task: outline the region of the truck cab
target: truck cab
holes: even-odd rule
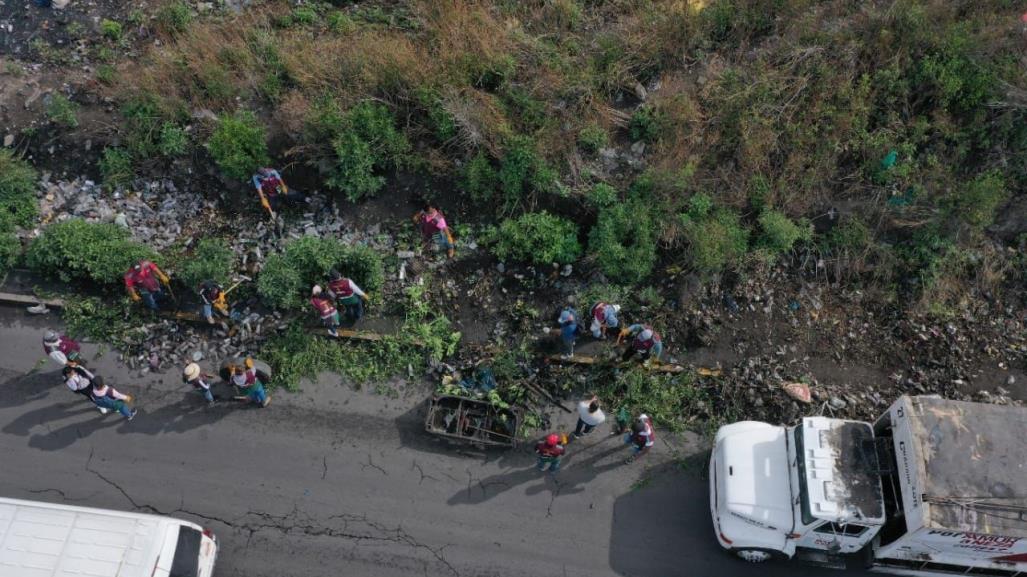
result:
[[[716,435],[710,463],[711,514],[719,544],[746,561],[761,562],[776,557],[790,558],[804,550],[833,556],[859,552],[869,544],[885,522],[881,480],[874,467],[873,438],[873,429],[869,423],[809,416],[795,427],[776,426],[760,422],[746,421],[723,426]]]

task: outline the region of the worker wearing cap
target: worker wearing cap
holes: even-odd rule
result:
[[[312,289],[312,293],[310,302],[317,312],[332,337],[339,337],[337,330],[340,323],[339,315],[332,298],[324,294],[321,286],[315,285]]]
[[[654,428],[648,415],[642,413],[632,426],[632,432],[625,436],[625,443],[632,446],[632,455],[628,458],[626,462],[631,462],[637,458],[644,455],[654,446],[655,440]]]
[[[115,410],[119,412],[130,422],[136,416],[137,410],[130,408],[128,404],[132,401],[133,396],[121,393],[111,386],[106,385],[101,377],[97,376],[92,379],[92,386],[90,392],[90,396],[95,405],[102,409]]]
[[[363,304],[368,301],[368,297],[356,283],[350,279],[342,276],[337,270],[333,269],[330,272],[330,281],[328,285],[328,292],[330,297],[335,301],[337,306],[343,306],[348,319],[356,321],[363,317]]]
[[[197,363],[190,363],[185,368],[183,372],[183,381],[188,384],[192,385],[196,391],[202,394],[207,403],[208,407],[215,405],[215,398],[211,390],[212,376],[203,373]]]
[[[632,338],[621,360],[626,362],[636,355],[645,362],[652,358],[659,362],[663,350],[662,339],[658,333],[653,330],[650,325],[634,324],[621,331],[618,339],[618,343],[625,338]]]
[[[58,335],[54,330],[47,330],[43,338],[43,348],[45,353],[52,359],[62,366],[70,364],[74,366],[80,363],[80,347],[78,343],[65,335]]]
[[[550,472],[555,473],[559,470],[560,462],[565,450],[565,449],[558,434],[550,434],[537,444],[535,448],[535,452],[538,456],[537,461],[537,469],[545,472],[547,465]]]
[[[224,293],[222,285],[214,280],[209,279],[202,282],[198,290],[199,295],[202,300],[202,309],[203,315],[209,324],[214,324],[213,311],[214,307],[217,307],[220,313],[227,314],[227,310],[223,310],[222,307],[227,307],[224,303],[223,294]]]
[[[606,339],[606,334],[608,328],[617,328],[619,324],[618,314],[622,307],[618,304],[610,304],[603,302],[599,302],[591,308],[591,322],[590,329],[593,337],[597,339]]]
[[[252,178],[252,182],[258,193],[262,206],[268,211],[273,219],[276,211],[280,210],[283,204],[296,205],[310,202],[309,198],[300,193],[290,190],[277,170],[270,168],[259,168]]]
[[[143,300],[147,307],[154,311],[158,310],[157,300],[164,297],[162,285],[168,285],[170,279],[160,268],[149,260],[143,259],[137,263],[124,274],[124,282],[129,296],[136,302]]]
[[[455,254],[455,244],[450,230],[442,213],[430,202],[425,202],[422,209],[415,214],[413,220],[420,230],[425,242],[434,241],[437,246],[446,251],[448,258],[453,258]]]
[[[249,399],[253,403],[262,408],[267,406],[271,402],[271,397],[267,395],[263,383],[258,375],[251,358],[245,358],[244,367],[239,367],[233,364],[229,366],[229,373],[232,384],[239,388]]]

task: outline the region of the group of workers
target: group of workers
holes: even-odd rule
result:
[[[52,330],[47,330],[43,338],[43,350],[49,357],[62,366],[62,377],[66,386],[73,392],[86,397],[103,415],[113,410],[119,413],[131,422],[138,411],[130,406],[132,399],[130,395],[124,394],[104,382],[103,378],[87,369],[81,359],[81,346],[68,336],[59,334]]]
[[[311,304],[331,335],[336,336],[341,322],[339,311],[340,307],[349,321],[354,322],[362,317],[368,298],[355,282],[333,268],[327,283],[327,290],[319,284],[311,288]],[[174,299],[169,276],[153,262],[143,259],[131,267],[124,275],[125,289],[134,302],[143,302],[149,310],[158,311],[169,295]],[[251,179],[262,205],[274,219],[282,207],[303,205],[310,202],[310,198],[288,188],[278,170],[266,167],[258,169]],[[429,201],[412,218],[426,245],[442,251],[451,259],[455,254],[455,240],[442,212]],[[226,318],[230,316],[226,295],[233,289],[226,290],[218,281],[208,279],[200,283],[196,290],[202,302],[201,313],[208,323],[215,324],[215,311]]]
[[[596,395],[577,403],[578,421],[574,432],[569,436],[565,434],[551,433],[537,443],[535,450],[537,456],[536,467],[539,471],[548,471],[554,474],[559,470],[562,458],[566,455],[567,447],[573,440],[580,439],[589,434],[606,421],[606,416]],[[628,414],[622,408],[622,414],[618,415],[609,435],[624,435],[623,442],[632,448],[632,453],[624,462],[629,463],[648,452],[655,443],[655,433],[650,417],[645,414],[640,414],[628,428]]]
[[[621,360],[625,363],[635,357],[644,362],[652,361],[659,362],[663,351],[662,337],[649,324],[632,324],[620,330],[617,337],[617,345],[625,341],[627,345]],[[569,359],[573,357],[575,344],[584,326],[572,301],[566,304],[559,314],[557,321],[560,327],[560,334],[563,346],[562,358]],[[621,326],[619,316],[621,305],[599,301],[591,307],[589,316],[591,333],[594,339],[606,339],[608,330]]]
[[[48,329],[43,336],[43,349],[47,356],[62,367],[61,373],[65,384],[72,392],[84,395],[103,415],[113,410],[121,414],[128,420],[132,420],[138,411],[130,405],[133,399],[132,395],[124,394],[105,382],[103,378],[86,367],[81,355],[81,345],[71,338]],[[227,366],[228,383],[236,387],[241,394],[234,397],[235,400],[247,400],[259,407],[266,407],[271,399],[264,389],[265,377],[255,368],[253,359],[246,357],[239,366],[233,362]],[[198,364],[194,362],[188,364],[183,371],[183,382],[190,385],[203,396],[208,406],[213,406],[218,399],[211,387],[217,381],[210,375],[203,373]]]

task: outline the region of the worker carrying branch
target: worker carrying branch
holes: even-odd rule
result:
[[[634,324],[620,331],[618,338],[618,345],[626,338],[631,339],[622,357],[623,362],[629,361],[636,356],[644,362],[652,359],[659,362],[663,348],[661,336],[648,325]]]
[[[138,262],[124,274],[124,281],[126,290],[133,301],[138,302],[142,300],[148,308],[154,311],[159,309],[159,301],[164,299],[165,294],[164,287],[169,286],[170,278],[158,267],[153,262],[144,259]]]
[[[68,365],[73,366],[79,365],[81,361],[80,354],[80,346],[76,341],[65,335],[60,335],[52,330],[47,330],[43,338],[43,348],[45,353],[52,359],[62,366]]]
[[[269,213],[273,219],[276,215],[276,211],[280,210],[283,205],[295,206],[310,202],[309,198],[298,192],[289,189],[276,168],[258,168],[257,173],[253,175],[252,182],[257,191],[262,205]]]

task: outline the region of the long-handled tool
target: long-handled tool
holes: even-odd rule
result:
[[[244,275],[240,275],[235,283],[226,290],[221,292],[211,305],[225,316],[229,318],[229,310],[227,302],[227,295],[234,290],[244,282],[247,282],[253,280],[249,277]]]

